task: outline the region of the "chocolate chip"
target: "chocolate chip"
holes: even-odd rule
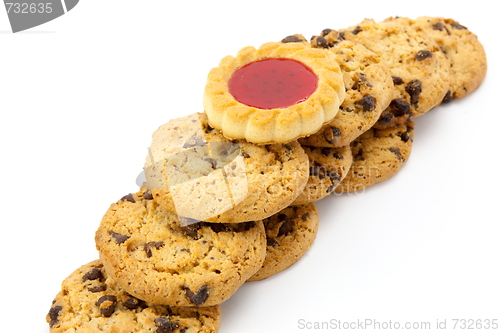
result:
[[[225,232],[229,230],[226,225],[227,224],[221,223],[213,223],[209,224],[210,228],[216,233],[223,232]]]
[[[135,200],[132,193],[130,193],[124,196],[119,200],[123,201],[128,201],[132,203],[135,203]]]
[[[329,148],[323,147],[325,148],[321,148],[321,154],[325,156],[329,156],[331,152],[331,149]]]
[[[337,173],[332,171],[331,173],[330,171],[329,177],[333,184],[334,183],[340,181],[341,179],[340,175]]]
[[[250,158],[250,155],[247,153],[242,151],[242,156],[245,158]]]
[[[182,229],[186,235],[196,240],[199,240],[198,231],[203,225],[202,223],[194,223],[196,224],[191,224],[184,227],[182,227]]]
[[[148,190],[144,193],[143,198],[143,199],[148,200],[153,200],[153,196],[149,190]]]
[[[408,132],[404,132],[406,133],[402,133],[400,137],[403,142],[406,142],[411,139],[410,133]]]
[[[121,244],[128,240],[131,237],[129,236],[123,235],[116,233],[112,231],[107,232],[110,234],[117,244]]]
[[[98,301],[97,300],[97,305],[99,308],[101,314],[105,317],[110,317],[114,312],[117,304],[117,300],[116,296],[110,295],[107,295],[100,297]]]
[[[293,150],[293,146],[287,143],[287,144],[284,145],[286,149],[291,150]]]
[[[202,285],[204,286],[200,287],[197,293],[193,293],[189,288],[185,287],[187,297],[191,303],[198,306],[203,304],[207,299],[209,297],[209,293],[210,287],[207,285]]]
[[[432,26],[433,30],[437,30],[442,31],[444,28],[445,27],[443,23],[442,22],[438,22],[436,23]]]
[[[190,327],[186,327],[182,328],[179,332],[180,333],[186,333],[189,328]]]
[[[200,137],[196,136],[192,136],[183,146],[183,148],[188,148],[205,146],[206,144],[204,139]]]
[[[441,103],[444,104],[449,103],[454,100],[454,96],[452,92],[450,91],[448,91],[444,97]]]
[[[274,247],[280,246],[279,245],[279,244],[275,239],[271,238],[267,238],[267,246]]]
[[[330,143],[330,144],[334,144],[336,143],[336,139],[341,135],[341,131],[340,128],[330,126],[325,128],[323,135],[326,141]]]
[[[256,226],[256,225],[255,221],[248,221],[250,222],[232,224],[234,232],[244,232],[250,230]]]
[[[326,193],[330,193],[335,189],[336,185],[331,185],[327,188]]]
[[[328,42],[323,36],[318,36],[316,39],[316,43],[318,47],[324,48],[328,48],[329,47]]]
[[[293,35],[290,35],[281,40],[282,43],[289,43],[304,42],[304,40],[303,40],[297,36]]]
[[[287,235],[293,231],[293,222],[288,216],[284,214],[280,214],[278,217],[279,220],[283,222],[279,229],[277,237],[278,236],[279,237],[280,236]]]
[[[457,22],[455,22],[451,24],[452,27],[459,30],[467,29],[468,28],[462,25]]]
[[[130,295],[127,295],[127,300],[123,302],[123,305],[127,308],[132,310],[136,309],[140,307],[142,308],[146,308],[148,307],[146,302],[142,300],[136,298]]]
[[[418,101],[420,94],[422,90],[422,84],[420,80],[416,79],[408,83],[405,89],[406,91],[410,96],[410,104],[416,107],[418,105]]]
[[[172,333],[175,329],[179,328],[179,324],[176,320],[176,322],[172,322],[169,317],[159,317],[154,320],[155,325],[158,326],[156,333]]]
[[[367,95],[362,98],[362,99],[355,102],[355,105],[362,107],[363,111],[373,111],[375,108],[375,100],[372,95]]]
[[[82,283],[83,283],[89,280],[98,280],[101,282],[103,282],[105,278],[101,270],[97,268],[93,267],[91,271],[86,273],[83,277],[82,279]]]
[[[399,85],[404,83],[403,79],[402,78],[397,76],[393,76],[392,78],[394,86],[395,85]]]
[[[329,34],[332,30],[332,29],[327,28],[323,30],[322,31],[320,35],[324,37],[325,36]]]
[[[350,32],[354,35],[356,35],[363,30],[362,29],[360,26],[356,26],[354,30],[353,30]]]
[[[50,320],[49,327],[53,327],[54,325],[58,323],[59,319],[58,319],[60,311],[62,310],[62,306],[57,305],[57,306],[52,307],[49,311],[48,315],[47,315]]]
[[[146,253],[146,255],[149,259],[153,255],[151,250],[152,248],[157,249],[158,249],[164,246],[164,242],[162,241],[152,241],[154,242],[149,242],[144,245],[144,250]]]
[[[402,160],[402,155],[400,149],[396,147],[392,147],[388,149],[390,150],[389,151],[395,154],[400,161]]]
[[[424,59],[432,57],[432,53],[430,51],[426,50],[421,50],[417,52],[416,57],[417,60],[420,61],[424,60]]]
[[[105,286],[97,286],[93,287],[88,287],[88,290],[93,293],[101,292],[106,291],[107,287]]]
[[[393,100],[392,100],[389,107],[391,111],[395,116],[410,115],[411,115],[411,113],[410,104],[406,102],[402,99],[395,99]]]
[[[391,112],[387,111],[384,111],[380,117],[377,122],[378,124],[383,126],[387,125],[391,123],[394,117],[394,116]]]
[[[213,170],[217,169],[217,162],[216,160],[212,158],[207,157],[202,159],[205,160],[203,161],[210,163],[212,167]]]
[[[309,220],[310,214],[308,211],[307,213],[303,214],[301,218],[302,218],[303,221],[307,221],[308,218]]]
[[[336,151],[333,155],[333,157],[339,160],[343,160],[344,159],[343,155],[337,152]]]

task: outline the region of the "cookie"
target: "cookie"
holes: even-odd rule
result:
[[[153,332],[161,333],[170,332],[197,333],[214,333],[218,331],[220,324],[220,306],[202,307],[173,307],[149,303],[131,296],[110,277],[99,259],[82,266],[76,270],[62,282],[61,290],[56,296],[47,315],[46,320],[49,325],[51,333],[78,332],[84,333],[105,332],[115,333],[122,332],[148,333]]]
[[[96,246],[107,273],[131,295],[148,302],[173,306],[210,306],[219,304],[227,300],[252,275],[261,267],[265,256],[266,237],[262,221],[233,224],[216,224],[201,222],[182,226],[180,218],[160,206],[148,191],[142,190],[134,194],[127,195],[116,203],[112,204],[104,216],[95,236]]]
[[[335,189],[336,193],[361,191],[373,185],[388,179],[395,175],[407,161],[410,154],[414,136],[414,124],[411,120],[407,120],[405,124],[399,125],[386,129],[377,129],[373,128],[366,132],[357,139],[351,143],[353,162],[351,167],[347,175]]]
[[[340,30],[341,36],[345,39],[361,43],[373,52],[377,53],[388,66],[398,95],[388,110],[381,115],[381,119],[374,126],[379,128],[394,126],[396,116],[403,115],[403,119],[398,119],[397,123],[405,121],[411,113],[414,118],[422,115],[441,103],[449,89],[449,81],[450,63],[435,41],[424,31],[412,28],[410,24],[403,20],[388,20],[378,23],[370,19],[366,19],[357,25],[346,29]],[[395,116],[391,118],[391,113]]]
[[[413,28],[425,30],[436,42],[449,60],[451,65],[450,72],[450,89],[443,100],[444,104],[454,99],[462,98],[474,91],[478,88],[485,78],[487,70],[487,61],[484,48],[478,39],[476,35],[453,19],[440,17],[419,17],[414,20],[410,20]]]
[[[286,208],[277,214],[263,221],[266,230],[267,240],[267,249],[265,261],[262,266],[248,281],[256,281],[265,279],[288,268],[298,261],[310,248],[316,236],[319,223],[319,216],[314,202],[305,205],[291,206]]]
[[[352,155],[350,145],[337,148],[314,147],[302,146],[309,158],[309,179],[303,191],[291,205],[301,205],[317,201],[329,195],[335,188],[345,177],[350,169],[352,162]]]
[[[208,126],[206,114],[193,114],[185,117],[172,120],[155,131],[144,169],[147,182],[143,186],[148,188],[162,206],[180,216],[202,221],[228,223],[254,221],[269,217],[291,204],[302,191],[308,179],[308,158],[298,141],[283,144],[261,145],[252,144],[244,140],[229,141],[217,130]]]
[[[299,140],[301,144],[310,146],[323,147],[340,147],[348,145],[356,138],[374,125],[382,113],[396,96],[396,91],[387,65],[381,60],[379,55],[369,50],[362,44],[343,39],[336,30],[324,29],[320,36],[313,36],[311,43],[313,47],[323,48],[332,52],[342,71],[346,90],[346,95],[344,101],[341,105],[338,113],[332,121],[321,128],[317,133]]]
[[[219,66],[212,69],[208,75],[204,95],[204,109],[207,114],[211,126],[222,131],[223,135],[229,139],[244,139],[255,144],[286,143],[318,131],[323,124],[330,121],[336,115],[345,95],[345,89],[339,66],[330,52],[313,48],[299,37],[295,36],[291,39],[285,39],[281,42],[272,42],[266,43],[257,48],[249,46],[240,50],[235,57],[227,56],[221,60]]]

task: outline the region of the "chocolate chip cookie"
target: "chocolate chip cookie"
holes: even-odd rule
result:
[[[145,333],[149,332],[164,333],[168,332],[197,333],[216,333],[220,325],[220,306],[202,307],[173,307],[146,302],[129,294],[110,277],[100,260],[96,260],[80,267],[64,280],[60,291],[55,298],[46,317],[51,333],[89,332],[128,332]]]
[[[346,89],[346,95],[344,101],[339,108],[339,112],[331,122],[323,126],[317,133],[299,140],[302,145],[321,147],[340,147],[348,145],[356,138],[374,125],[382,113],[396,96],[396,91],[388,67],[378,54],[371,51],[361,44],[356,42],[344,39],[337,31],[330,29],[324,29],[319,36],[313,36],[311,43],[313,47],[325,49],[333,53],[341,69]]]
[[[193,224],[183,223],[183,219],[161,207],[148,191],[142,190],[136,193],[125,196],[116,203],[112,204],[104,216],[95,236],[96,246],[108,275],[121,285],[125,291],[138,298],[153,303],[174,306],[210,306],[222,303],[235,293],[241,285],[262,266],[266,251],[266,237],[262,221],[232,224],[198,222]]]
[[[395,175],[407,161],[410,154],[414,136],[414,124],[411,120],[407,120],[405,124],[399,125],[386,129],[377,129],[373,128],[366,132],[357,139],[351,143],[353,162],[351,167],[347,175],[334,190],[339,193],[348,192],[354,192],[361,191],[373,185],[388,179]]]
[[[307,155],[297,141],[284,144],[260,145],[252,144],[244,140],[229,141],[220,132],[209,125],[205,114],[193,114],[188,116],[172,120],[153,133],[153,139],[144,169],[147,183],[143,186],[149,188],[159,204],[181,216],[203,221],[228,223],[254,221],[269,217],[291,204],[302,191],[308,179],[309,168]]]
[[[361,43],[373,52],[377,53],[388,66],[398,95],[386,113],[381,115],[381,120],[374,125],[378,127],[388,127],[394,125],[394,118],[401,115],[406,116],[410,111],[413,118],[423,115],[441,102],[449,90],[450,63],[436,42],[425,31],[415,29],[406,20],[386,20],[378,23],[370,19],[366,19],[360,23],[349,28],[340,30],[341,36],[345,39]],[[404,116],[398,123],[406,120]]]
[[[291,205],[300,205],[317,201],[329,195],[347,175],[352,163],[352,155],[350,146],[334,148],[302,146],[309,158],[309,179],[303,191]]]
[[[319,216],[314,202],[305,205],[291,206],[286,208],[277,214],[263,221],[266,230],[267,240],[267,249],[266,258],[262,266],[248,281],[253,281],[262,280],[283,271],[291,266],[299,260],[310,248],[316,236],[319,223]]]

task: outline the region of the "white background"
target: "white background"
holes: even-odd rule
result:
[[[98,257],[93,238],[101,218],[111,202],[136,189],[135,180],[142,168],[153,130],[170,119],[202,111],[202,96],[207,73],[225,55],[234,54],[242,47],[281,39],[290,34],[301,33],[308,38],[326,28],[342,29],[366,18],[381,20],[389,16],[442,16],[454,18],[478,35],[488,54],[489,73],[481,87],[468,97],[437,108],[417,119],[412,156],[398,175],[356,196],[331,196],[318,203],[321,220],[318,236],[310,251],[292,268],[267,280],[245,284],[223,307],[222,333],[312,332],[301,328],[298,322],[375,320],[383,322],[431,322],[433,329],[438,321],[447,320],[448,331],[453,327],[453,319],[500,319],[500,256],[498,126],[500,121],[499,56],[497,13],[491,1],[458,2],[442,1],[332,1],[277,2],[197,1],[81,1],[71,12],[51,22],[21,33],[11,34],[6,13],[0,9],[0,129],[2,189],[0,195],[2,229],[2,259],[0,272],[2,332],[48,333],[45,316],[62,280],[78,267]]]

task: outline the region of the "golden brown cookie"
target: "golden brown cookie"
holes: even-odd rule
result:
[[[71,333],[75,332],[88,333],[106,332],[115,333],[128,332],[143,333],[156,332],[213,333],[217,332],[220,325],[220,306],[204,307],[174,307],[149,303],[134,297],[129,294],[113,280],[109,276],[100,260],[96,260],[80,267],[62,282],[61,290],[54,299],[46,319],[52,333]]]
[[[228,223],[252,221],[269,217],[291,204],[302,191],[308,179],[308,158],[298,141],[283,144],[261,145],[252,144],[244,140],[229,141],[217,130],[209,126],[205,114],[193,114],[188,116],[172,120],[155,131],[147,160],[144,168],[147,182],[144,186],[150,189],[158,203],[181,216],[204,221]]]
[[[201,222],[184,225],[178,217],[160,206],[147,191],[142,190],[135,194],[129,194],[111,206],[103,218],[95,237],[96,246],[107,273],[111,277],[133,296],[148,302],[173,306],[210,306],[222,303],[235,293],[238,288],[261,267],[265,257],[266,245],[265,231],[261,221],[233,224],[211,223]]]
[[[266,230],[267,240],[267,247],[266,258],[262,266],[248,281],[253,281],[262,280],[283,271],[291,266],[299,260],[310,248],[316,236],[319,223],[319,216],[314,202],[305,205],[291,206],[286,208],[277,214],[263,221]]]
[[[317,201],[329,195],[335,188],[345,177],[350,169],[352,162],[352,155],[350,145],[336,148],[316,147],[302,146],[309,158],[309,179],[303,191],[291,205],[301,205]]]
[[[222,131],[223,135],[230,139],[244,139],[250,142],[260,144],[285,143],[316,132],[325,123],[330,121],[336,115],[345,95],[345,89],[339,66],[330,52],[313,48],[295,35],[293,40],[265,43],[257,49],[250,46],[241,49],[235,57],[229,56],[222,59],[218,67],[213,68],[208,75],[204,98],[204,108],[211,126]]]
[[[397,93],[395,109],[387,110],[397,113],[394,115],[407,114],[406,110],[408,106],[414,118],[424,114],[434,107],[440,104],[449,89],[449,81],[450,63],[435,41],[425,31],[414,29],[406,20],[387,20],[378,23],[367,18],[359,24],[340,31],[344,39],[355,41],[362,44],[372,51],[378,54],[389,67]],[[382,115],[384,122],[377,122],[375,126],[386,127],[395,124],[387,113]]]
[[[313,47],[326,49],[332,52],[340,66],[343,76],[346,89],[346,95],[344,101],[341,105],[338,113],[332,121],[322,127],[317,133],[299,140],[302,145],[321,147],[340,147],[348,145],[356,138],[374,125],[382,113],[396,96],[396,92],[390,72],[387,66],[376,53],[371,51],[361,44],[353,41],[344,40],[337,31],[330,29],[324,29],[320,36],[313,36],[311,43]]]
[[[347,175],[335,189],[336,193],[361,191],[373,185],[388,179],[395,175],[407,161],[410,154],[414,136],[413,128],[414,124],[411,120],[407,120],[405,124],[399,125],[386,129],[377,129],[373,128],[366,132],[357,139],[351,143],[351,147],[353,156],[353,163]]]

